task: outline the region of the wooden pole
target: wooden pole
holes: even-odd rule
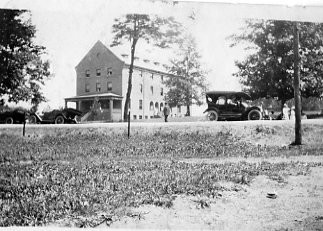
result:
[[[23,127],[23,136],[25,136],[25,131],[26,117],[26,112],[24,112],[24,116]]]
[[[129,109],[128,118],[128,139],[130,136],[130,111]]]
[[[295,111],[295,139],[294,144],[297,145],[301,145],[302,143],[301,122],[301,103],[300,82],[300,73],[299,64],[300,60],[299,53],[299,32],[298,23],[294,21],[294,91]]]

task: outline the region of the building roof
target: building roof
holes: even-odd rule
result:
[[[135,55],[134,66],[136,68],[141,69],[140,68],[153,71],[160,72],[167,74],[169,74],[167,69],[168,67],[167,63],[169,63],[168,59],[169,55],[165,54],[167,53],[166,51],[148,50],[141,49],[137,47]],[[131,61],[130,48],[124,47],[126,46],[113,47],[109,47],[109,48],[104,45],[109,50],[128,66],[130,66]]]
[[[100,93],[102,94],[97,94],[87,95],[77,96],[66,98],[65,99],[65,100],[70,101],[81,99],[91,98],[100,97],[115,99],[122,99],[123,97],[119,95],[112,93]]]

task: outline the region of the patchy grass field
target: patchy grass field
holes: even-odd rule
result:
[[[205,229],[231,229],[235,227],[243,228],[235,216],[217,218],[211,215],[228,206],[233,212],[255,210],[248,215],[250,224],[244,228],[250,230],[253,221],[252,214],[258,214],[260,207],[252,204],[257,197],[257,203],[273,203],[285,197],[284,201],[288,201],[288,191],[293,184],[294,193],[303,190],[298,181],[290,180],[302,177],[311,177],[311,187],[315,188],[314,199],[304,196],[306,201],[312,200],[316,205],[313,213],[308,211],[301,222],[293,220],[286,223],[286,214],[272,219],[285,221],[272,226],[254,220],[254,227],[271,229],[296,228],[314,229],[322,224],[323,205],[318,202],[322,200],[323,185],[314,184],[322,171],[323,125],[307,123],[303,125],[304,146],[298,147],[287,146],[293,139],[293,123],[283,122],[278,123],[228,122],[211,123],[206,122],[182,124],[174,123],[156,125],[134,125],[131,130],[131,136],[128,140],[125,126],[104,125],[68,126],[27,126],[26,138],[21,136],[21,127],[3,127],[0,132],[0,226],[24,226],[57,225],[83,227],[93,227],[107,225],[111,227],[170,228],[191,228],[195,226],[172,226],[169,222],[174,211],[185,209],[192,215],[195,211],[197,217],[204,213],[208,220],[196,220],[194,224]],[[266,198],[267,191],[275,189],[280,192],[276,200]],[[239,203],[249,198],[248,204],[243,204],[244,208],[230,208],[231,204],[224,201]],[[162,214],[169,214],[169,218],[161,219],[162,225],[157,222]],[[292,209],[293,204],[289,205],[285,204],[286,209]],[[147,219],[158,220],[154,223],[149,223]],[[141,221],[146,217],[146,225]],[[314,169],[317,175],[311,175]],[[297,209],[302,212],[304,207]],[[192,211],[192,205],[197,207]],[[226,225],[230,223],[237,226]]]

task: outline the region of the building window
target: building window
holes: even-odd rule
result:
[[[158,112],[159,106],[158,102],[156,102],[155,105],[155,111]]]
[[[178,113],[181,113],[181,106],[178,106]]]
[[[163,103],[160,103],[160,111],[163,111],[163,107],[164,107]]]
[[[155,78],[154,77],[154,74],[152,72],[151,74],[151,79]]]
[[[85,92],[90,92],[90,86],[87,82],[87,84],[85,84]]]
[[[140,84],[140,91],[142,94],[143,90],[143,84]]]
[[[162,97],[164,93],[163,91],[163,88],[161,88],[161,92],[160,93]]]
[[[108,82],[107,85],[107,91],[112,91],[112,82]]]
[[[133,119],[136,120],[137,118],[137,116],[135,115],[133,115]]]
[[[148,119],[148,116],[145,116],[145,119]]]
[[[143,100],[139,100],[139,108],[141,111],[142,107]]]
[[[153,86],[150,87],[151,91],[151,94],[153,94]]]
[[[96,83],[96,92],[100,92],[101,90],[101,84],[100,83]]]
[[[143,71],[140,71],[140,76],[143,77]]]
[[[161,76],[161,80],[163,83],[164,79],[164,76],[162,74]]]
[[[90,77],[90,70],[86,70],[85,75],[86,77]]]
[[[101,76],[101,69],[96,69],[96,76],[99,77]]]
[[[152,101],[150,103],[150,110],[153,111],[154,109],[154,105]]]
[[[139,115],[139,119],[142,119],[142,115]]]
[[[112,74],[112,68],[110,67],[108,68],[107,69],[107,76],[111,76]]]

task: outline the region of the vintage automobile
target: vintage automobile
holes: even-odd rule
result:
[[[25,122],[25,121],[28,117],[28,113],[25,111],[21,109],[15,109],[13,110],[8,110],[1,112],[0,113],[0,123],[13,124],[20,124]]]
[[[72,108],[64,108],[66,109],[58,110],[53,110],[49,112],[46,112],[41,116],[35,113],[30,114],[29,119],[29,123],[38,124],[52,124],[52,123],[56,124],[73,123],[77,123],[77,121],[76,117],[82,115],[82,112]]]
[[[263,112],[261,107],[256,106],[252,106],[246,101],[252,99],[249,95],[243,92],[227,91],[211,91],[206,93],[206,100],[209,107],[203,113],[207,113],[208,119],[212,121],[223,120],[261,120],[263,116],[262,114]]]

